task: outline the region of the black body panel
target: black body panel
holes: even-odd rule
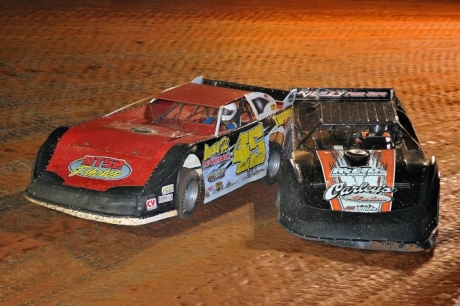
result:
[[[431,200],[424,203],[407,208],[383,213],[356,213],[340,211],[334,211],[327,207],[318,208],[314,199],[322,198],[322,193],[320,189],[306,191],[305,185],[297,181],[292,165],[287,161],[282,166],[279,178],[278,200],[279,220],[281,226],[290,233],[305,239],[322,241],[329,244],[351,247],[381,250],[406,251],[419,251],[433,247],[437,233],[438,217],[438,204],[436,194],[436,181],[423,198]]]
[[[278,182],[277,204],[280,224],[287,232],[304,239],[314,240],[340,246],[378,250],[405,251],[420,251],[434,247],[438,231],[440,178],[435,159],[428,160],[423,153],[412,125],[392,89],[299,89],[294,106],[291,130],[284,148],[285,152]],[[347,211],[348,207],[357,208],[361,194],[368,198],[362,202],[370,203],[372,196],[381,197],[380,202],[390,205],[377,211]],[[349,152],[370,156],[364,161],[346,159]],[[369,187],[388,188],[385,192],[362,192]],[[347,188],[350,193],[338,196],[330,193],[332,188],[336,188],[335,193]],[[377,174],[364,174],[370,169],[384,173],[377,179]]]

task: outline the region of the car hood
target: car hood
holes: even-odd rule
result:
[[[189,143],[194,141],[194,135],[159,126],[152,125],[134,124],[127,122],[118,122],[101,118],[81,125],[70,128],[59,141],[47,169],[57,174],[64,179],[66,185],[104,191],[112,187],[131,186],[143,186],[150,176],[152,172],[170,148],[180,142]]]

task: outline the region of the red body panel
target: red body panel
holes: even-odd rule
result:
[[[181,126],[181,132],[173,124],[170,128],[151,123],[144,116],[146,106],[143,107],[101,118],[70,128],[60,140],[46,170],[56,173],[65,180],[65,185],[103,191],[113,187],[124,186],[143,186],[155,168],[171,147],[178,143],[192,143],[212,137],[214,126],[210,125],[187,123]],[[132,129],[145,130],[145,132],[136,132]],[[78,170],[80,165],[85,169]],[[119,173],[123,170],[123,174]]]
[[[215,125],[200,123],[200,120],[185,120],[179,117],[178,113],[171,113],[171,117],[166,117],[177,102],[216,108],[243,97],[247,91],[200,84],[188,83],[162,92],[155,97],[156,101],[161,100],[161,103],[150,104],[126,111],[116,113],[70,128],[59,141],[52,158],[48,165],[47,170],[55,173],[64,179],[64,185],[101,191],[114,187],[131,186],[144,186],[146,182],[158,164],[172,147],[180,142],[190,144],[214,137]]]

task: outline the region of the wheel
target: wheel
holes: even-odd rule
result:
[[[278,179],[278,174],[281,166],[282,158],[282,151],[280,145],[276,143],[270,143],[269,146],[269,151],[270,149],[267,168],[267,175],[265,176],[264,183],[268,185],[272,185],[276,183]]]
[[[192,215],[196,208],[200,198],[201,188],[201,181],[200,177],[196,171],[183,167],[179,175],[179,182],[177,196],[178,201],[177,206],[178,217],[181,219],[188,219]]]

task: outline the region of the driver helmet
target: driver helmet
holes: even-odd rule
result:
[[[376,136],[382,136],[386,129],[385,125],[380,125],[376,124],[378,125],[373,126],[372,131],[372,133]]]
[[[230,121],[235,115],[237,111],[237,107],[235,103],[233,101],[233,103],[226,105],[223,107],[222,116],[222,120],[225,121]]]

